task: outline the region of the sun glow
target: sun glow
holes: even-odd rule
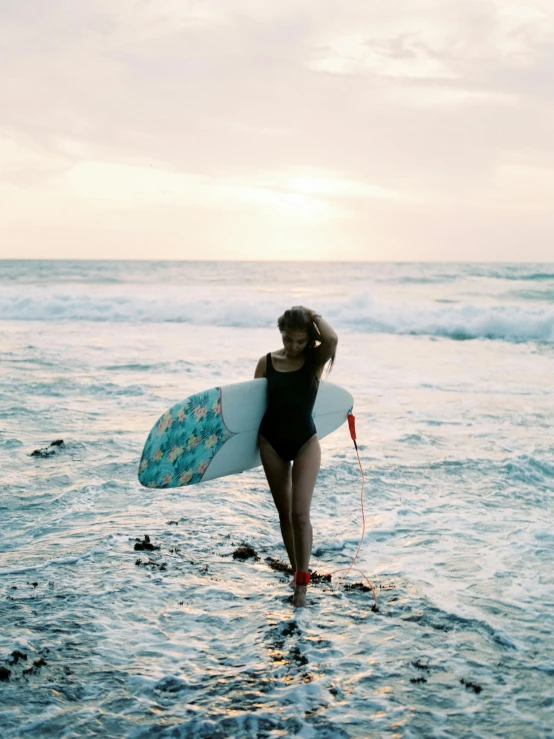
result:
[[[95,161],[79,162],[69,171],[61,175],[57,186],[65,188],[80,200],[85,199],[104,209],[128,207],[144,204],[191,205],[232,209],[242,205],[298,223],[314,223],[348,216],[347,200],[354,198],[398,199],[399,195],[388,189],[366,183],[338,178],[329,173],[314,174],[310,172],[271,173],[263,177],[242,178],[226,177],[217,179],[174,172],[158,167],[121,164]]]

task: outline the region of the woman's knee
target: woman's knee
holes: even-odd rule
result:
[[[290,506],[286,506],[277,507],[279,518],[282,523],[290,524],[292,519]]]
[[[301,510],[295,510],[294,507],[291,513],[291,518],[292,524],[294,528],[299,529],[308,528],[310,524],[310,518],[309,511]]]

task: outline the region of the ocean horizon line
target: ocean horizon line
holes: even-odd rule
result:
[[[0,262],[64,262],[97,263],[103,262],[116,263],[138,262],[207,264],[211,263],[248,264],[396,264],[403,265],[420,264],[439,265],[443,264],[456,265],[478,264],[497,265],[554,264],[554,260],[522,260],[512,261],[490,260],[279,260],[233,259],[170,259],[136,258],[64,258],[60,257],[48,258],[38,258],[28,257],[18,258],[0,257]]]

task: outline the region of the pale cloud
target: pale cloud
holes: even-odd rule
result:
[[[148,249],[156,223],[169,243],[168,254],[180,254],[179,232],[192,230],[206,254],[219,255],[218,236],[241,258],[256,258],[261,240],[278,256],[312,254],[349,258],[405,258],[409,247],[413,259],[436,258],[446,246],[440,231],[457,212],[481,231],[474,236],[495,256],[490,237],[513,243],[513,258],[546,258],[549,229],[554,236],[554,217],[546,207],[554,187],[554,99],[554,8],[545,0],[419,0],[337,1],[193,0],[96,0],[90,3],[20,0],[0,5],[0,192],[0,256],[37,253],[37,238],[50,244],[79,242],[83,256],[96,253],[97,221],[118,231],[117,253],[124,257],[126,236]],[[534,253],[529,249],[524,213],[542,216]],[[466,253],[455,238],[442,258],[463,258]],[[518,252],[515,228],[527,246]],[[139,238],[141,224],[149,239]]]
[[[383,43],[371,42],[362,32],[353,35],[330,39],[328,43],[323,45],[321,56],[308,62],[308,67],[316,71],[340,74],[375,74],[382,77],[443,79],[458,78],[459,75],[452,70],[441,60],[433,57],[416,43],[412,45],[404,38],[390,39]],[[404,53],[398,54],[399,47],[403,48]]]
[[[467,60],[489,61],[496,65],[530,65],[537,61],[554,39],[554,10],[549,0],[496,0],[468,2],[413,2],[408,5],[402,0],[391,0],[386,3],[359,4],[347,5],[340,21],[320,25],[312,36],[312,45],[333,52],[332,56],[348,56],[361,62],[361,68],[370,71],[374,62],[380,69],[387,60],[392,63],[390,71],[393,76],[398,76],[395,61],[407,62],[411,60],[418,76],[418,68],[425,61],[441,65],[441,76],[458,77],[459,71],[445,68]],[[406,67],[409,77],[414,75]]]

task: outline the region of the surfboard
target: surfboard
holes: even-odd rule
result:
[[[257,437],[259,427],[267,406],[267,378],[258,379],[216,387],[193,395],[174,405],[160,417],[150,432],[143,449],[138,476],[140,483],[147,488],[170,488],[194,484],[241,472],[261,465]],[[313,412],[318,438],[323,438],[343,424],[353,407],[353,396],[337,384],[321,381]]]

